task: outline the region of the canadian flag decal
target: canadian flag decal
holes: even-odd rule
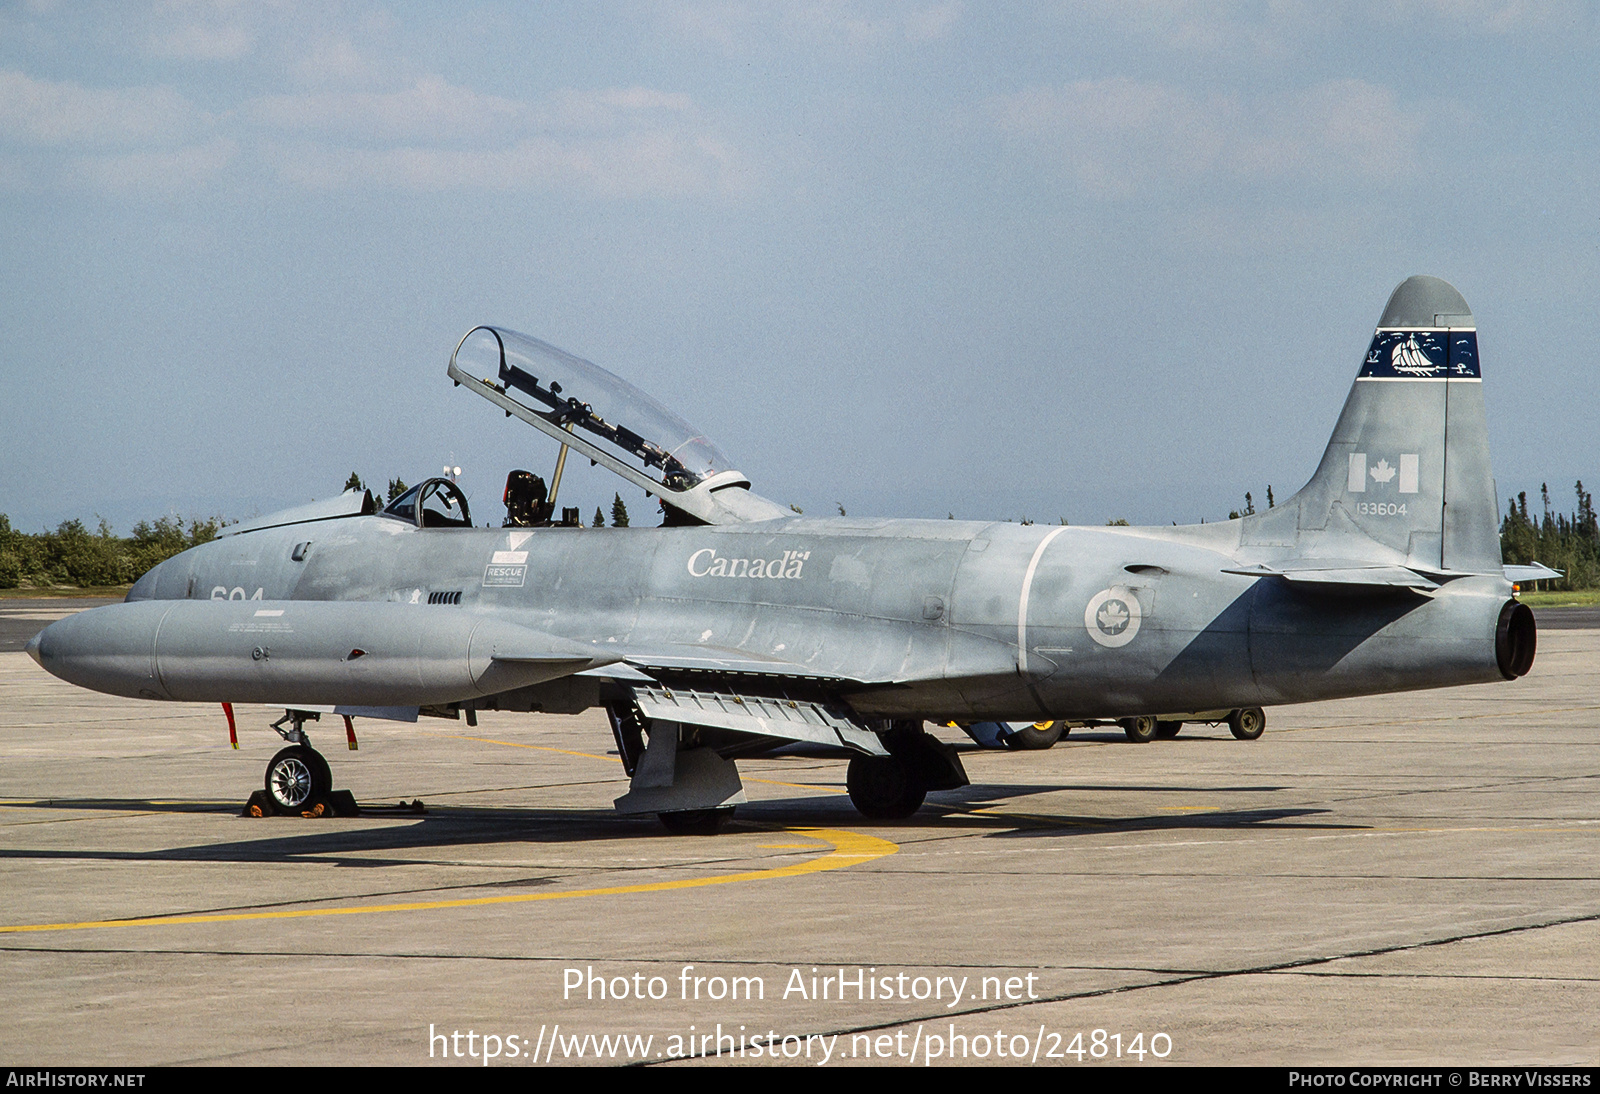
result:
[[[1398,476],[1397,491],[1402,494],[1415,494],[1419,492],[1419,455],[1414,453],[1401,454],[1398,458],[1398,469],[1384,457],[1380,457],[1369,467],[1367,453],[1352,453],[1349,458],[1347,489],[1351,492],[1367,492],[1369,479],[1377,487],[1389,486]]]

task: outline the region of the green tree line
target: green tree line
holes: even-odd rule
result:
[[[86,587],[127,585],[162,561],[190,547],[214,539],[224,523],[220,518],[184,522],[173,515],[136,524],[130,537],[115,536],[108,522],[102,519],[93,533],[79,519],[64,521],[54,530],[31,535],[13,529],[7,516],[0,513],[0,588],[67,586]]]
[[[1548,485],[1541,484],[1541,512],[1530,513],[1526,492],[1519,493],[1511,503],[1501,526],[1502,559],[1508,564],[1527,564],[1535,561],[1565,573],[1562,579],[1539,583],[1541,587],[1562,590],[1586,589],[1600,585],[1600,533],[1592,496],[1579,480],[1575,485],[1577,508],[1568,514],[1555,512],[1550,499]]]

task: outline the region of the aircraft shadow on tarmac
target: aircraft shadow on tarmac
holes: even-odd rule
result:
[[[324,821],[284,818],[241,821],[259,829],[260,837],[199,845],[140,851],[83,848],[0,848],[0,860],[31,860],[131,862],[291,862],[373,868],[427,864],[428,859],[383,857],[386,853],[500,844],[563,844],[659,838],[681,848],[681,839],[663,831],[653,817],[626,817],[604,810],[564,810],[444,806],[404,824],[329,828]],[[1199,788],[1165,786],[1051,785],[988,785],[966,795],[942,795],[915,817],[873,826],[908,832],[947,832],[956,826],[998,837],[1068,836],[1124,832],[1248,829],[1359,829],[1364,825],[1293,822],[1329,812],[1318,808],[1244,808],[1160,815],[1105,816],[1026,813],[1007,815],[974,812],[991,805],[1049,792],[1196,792]],[[855,827],[861,822],[842,794],[837,799],[764,801],[743,805],[729,832],[841,825]],[[221,803],[166,802],[125,799],[55,799],[30,803],[10,803],[10,809],[190,814],[221,812]],[[1221,787],[1223,791],[1261,792],[1275,787]],[[375,810],[368,820],[401,819]],[[525,879],[501,884],[542,884],[547,879]],[[700,840],[707,851],[718,846],[716,840]]]
[[[0,860],[87,860],[141,862],[278,862],[321,863],[350,867],[386,867],[428,864],[428,859],[359,856],[420,849],[527,843],[564,844],[661,837],[669,838],[653,816],[622,817],[606,809],[559,811],[500,807],[486,808],[437,806],[421,817],[375,808],[363,821],[405,819],[410,823],[357,828],[332,827],[328,821],[296,818],[240,819],[261,837],[145,851],[121,851],[86,848],[64,849],[0,848]],[[56,799],[34,803],[10,804],[8,808],[179,814],[235,812],[219,803],[175,803],[120,799]]]

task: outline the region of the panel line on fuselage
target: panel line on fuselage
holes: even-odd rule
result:
[[[1068,529],[1064,525],[1053,530],[1042,539],[1033,553],[1023,579],[1019,601],[1017,632],[1019,674],[1025,677],[1027,673],[1027,659],[1026,630],[1028,606],[1031,587],[1039,562],[1046,548],[1056,537]]]

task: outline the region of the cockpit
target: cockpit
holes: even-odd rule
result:
[[[420,528],[470,528],[472,524],[466,496],[455,483],[446,478],[431,478],[405,491],[383,510],[383,515],[411,523]]]
[[[715,444],[646,393],[595,364],[518,332],[482,325],[467,333],[452,355],[448,371],[451,379],[559,442],[560,452],[549,484],[527,472],[514,472],[507,484],[508,523],[546,523],[556,504],[569,448],[663,501],[668,523],[721,524],[789,516],[789,511],[748,491],[749,483]]]

